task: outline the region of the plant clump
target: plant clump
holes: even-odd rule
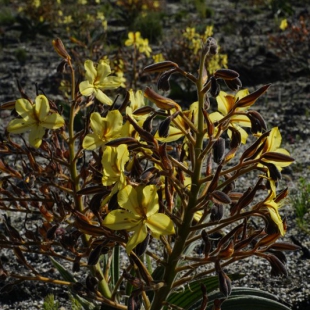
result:
[[[281,170],[294,162],[289,152],[281,147],[281,135],[278,127],[268,128],[262,115],[253,108],[258,99],[266,93],[270,85],[264,85],[252,93],[243,88],[237,72],[226,68],[206,69],[218,51],[217,41],[206,36],[199,50],[188,47],[197,60],[198,73],[188,71],[174,61],[161,61],[144,67],[143,75],[158,75],[158,90],[148,87],[143,90],[131,88],[122,95],[112,96],[123,84],[123,78],[112,72],[109,61],[85,59],[83,78],[75,69],[73,59],[59,38],[52,43],[61,60],[58,70],[70,76],[70,89],[61,104],[39,90],[35,98],[31,98],[21,89],[21,98],[1,105],[1,110],[12,110],[11,119],[0,141],[0,209],[6,214],[3,219],[6,232],[0,238],[0,251],[10,251],[17,264],[24,266],[23,273],[7,269],[5,263],[0,263],[0,275],[10,285],[29,280],[66,286],[83,307],[115,309],[188,309],[198,302],[199,310],[213,307],[220,309],[222,303],[229,302],[232,291],[232,280],[242,277],[237,274],[227,274],[224,267],[253,256],[268,260],[271,266],[271,275],[287,275],[284,252],[298,249],[293,245],[278,240],[285,234],[287,227],[279,212],[283,199],[288,195],[288,188],[278,188]],[[161,93],[170,89],[170,78],[173,74],[189,81],[196,90],[197,100],[187,108]],[[40,265],[33,265],[29,258],[32,253],[45,258],[59,271],[59,275],[45,275]],[[136,33],[130,33],[126,45],[139,50],[143,39]],[[23,228],[15,227],[8,216],[20,213]],[[268,300],[276,309],[288,309],[275,301]],[[214,298],[209,293],[218,288],[221,296]],[[199,255],[195,250],[198,243],[204,248]],[[74,123],[78,118],[82,125],[78,130]],[[81,271],[83,276],[78,278],[71,273]],[[252,182],[243,182],[250,174]],[[145,45],[141,53],[149,53]]]

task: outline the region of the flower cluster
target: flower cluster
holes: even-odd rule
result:
[[[141,37],[141,33],[139,32],[129,32],[128,34],[128,38],[125,42],[125,46],[129,46],[127,47],[133,46],[138,49],[140,53],[144,53],[147,57],[150,57],[150,53],[152,52],[151,46],[150,48],[148,39],[145,39]]]
[[[255,256],[268,259],[274,275],[286,274],[284,251],[297,249],[292,245],[277,241],[286,231],[286,223],[282,220],[279,210],[289,190],[278,188],[282,169],[294,162],[288,151],[281,147],[281,135],[277,127],[268,129],[262,115],[253,109],[258,99],[267,92],[270,85],[265,85],[253,92],[243,88],[237,72],[229,69],[219,69],[208,75],[205,65],[207,57],[216,52],[216,41],[210,37],[204,44],[197,76],[188,72],[172,61],[163,61],[144,67],[144,74],[159,74],[158,88],[166,91],[170,89],[170,76],[178,74],[197,88],[197,99],[185,109],[182,104],[147,87],[143,90],[130,90],[112,100],[109,91],[120,87],[123,82],[120,77],[112,74],[109,63],[103,59],[97,64],[87,59],[84,64],[85,76],[76,90],[74,71],[70,56],[59,38],[53,41],[53,45],[72,75],[72,83],[69,116],[61,116],[63,109],[44,95],[38,95],[34,104],[25,94],[13,105],[9,103],[1,106],[2,109],[15,107],[18,116],[9,122],[7,140],[0,142],[0,148],[3,155],[15,156],[16,168],[12,168],[4,161],[0,160],[0,170],[5,173],[0,180],[0,190],[3,196],[0,207],[10,212],[26,212],[25,224],[32,220],[26,216],[33,212],[42,219],[33,225],[25,225],[26,232],[24,237],[6,221],[6,235],[1,240],[1,246],[12,249],[18,261],[33,272],[34,276],[18,276],[18,279],[43,281],[70,286],[77,294],[116,309],[140,309],[141,302],[147,310],[164,309],[169,302],[178,308],[188,309],[194,306],[179,298],[177,289],[188,283],[193,284],[186,294],[200,294],[201,281],[218,282],[219,289],[224,296],[221,302],[231,294],[231,279],[225,272],[223,267],[248,257]],[[47,278],[31,266],[23,255],[23,251],[51,256],[52,262],[64,277],[64,281]],[[73,263],[73,271],[87,267],[91,270],[84,283],[78,283],[67,269],[55,262],[55,258]],[[23,146],[13,141],[13,134],[20,134],[29,130],[29,144],[22,138]],[[130,296],[125,298],[119,294],[121,285],[127,286]],[[140,36],[132,33],[127,44],[138,44]],[[84,127],[78,132],[75,128],[75,121],[79,116],[82,120]],[[5,277],[15,277],[0,265],[1,274]],[[198,241],[202,246],[201,254],[192,253]],[[120,247],[130,259],[120,262]],[[253,181],[242,182],[250,174]],[[203,292],[202,305],[207,302]],[[214,307],[221,309],[215,299]]]

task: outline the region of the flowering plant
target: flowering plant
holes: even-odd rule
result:
[[[205,68],[206,57],[216,54],[217,47],[214,39],[208,38],[202,47],[198,75],[187,72],[171,61],[165,61],[146,66],[144,74],[160,73],[158,89],[169,90],[169,79],[172,74],[180,74],[197,88],[197,100],[186,111],[175,101],[148,88],[144,92],[129,90],[121,101],[112,98],[104,91],[120,87],[122,79],[112,75],[108,64],[103,62],[96,64],[89,60],[85,61],[85,80],[75,87],[75,73],[71,59],[60,39],[53,40],[54,48],[62,59],[62,68],[67,68],[71,74],[72,83],[69,118],[61,116],[63,108],[44,95],[38,94],[34,104],[23,91],[21,100],[1,105],[1,109],[14,109],[18,115],[8,124],[5,138],[0,141],[1,198],[0,208],[11,214],[17,212],[25,215],[23,219],[24,230],[18,231],[5,216],[5,233],[0,240],[1,250],[12,250],[18,263],[27,268],[24,274],[13,273],[0,264],[0,276],[20,282],[25,280],[38,281],[68,286],[83,306],[90,308],[102,305],[102,309],[190,309],[194,304],[202,310],[212,306],[217,310],[232,292],[231,280],[241,276],[226,273],[224,267],[252,256],[268,259],[274,275],[286,274],[283,251],[297,249],[293,245],[276,241],[286,232],[286,226],[279,213],[279,207],[289,191],[276,189],[282,169],[293,161],[288,152],[280,147],[281,137],[278,128],[268,129],[262,116],[251,107],[269,89],[268,84],[251,93],[242,89],[238,73],[228,69],[219,69],[209,76]],[[33,253],[49,258],[64,279],[45,274],[38,266],[32,266],[28,256]],[[77,133],[74,121],[79,112],[84,115],[85,127]],[[66,263],[71,263],[73,272],[86,269],[82,276],[72,275]],[[216,299],[206,295],[218,287],[221,293]],[[249,185],[240,180],[250,174],[254,182]],[[220,91],[220,81],[224,81],[230,92]],[[30,130],[28,140],[16,135]],[[200,244],[204,247],[200,254],[194,248]],[[275,309],[287,309],[274,302]],[[216,98],[217,106],[212,103],[211,98]],[[178,290],[185,286],[183,293]]]

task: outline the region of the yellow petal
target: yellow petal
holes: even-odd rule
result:
[[[220,91],[219,95],[216,98],[218,105],[218,109],[224,116],[228,114],[228,113],[232,108],[235,102],[235,100],[234,96],[230,95],[223,91]]]
[[[174,234],[175,232],[174,226],[172,220],[166,215],[162,213],[156,213],[149,217],[146,222],[147,227],[148,227],[154,236],[167,235]]]
[[[156,133],[154,137],[156,139],[159,141],[164,142],[171,142],[176,141],[181,138],[184,137],[184,133],[179,129],[175,127],[171,126],[169,128],[169,133],[167,137],[159,137],[158,130]]]
[[[64,126],[65,122],[62,116],[57,113],[53,113],[49,115],[45,118],[45,120],[41,122],[41,126],[42,126],[49,129],[56,129],[61,127]]]
[[[280,232],[282,236],[286,233],[285,232],[282,220],[280,215],[278,211],[278,206],[275,202],[271,201],[270,203],[269,201],[267,205],[271,218],[278,227]]]
[[[141,218],[136,216],[132,213],[125,210],[117,209],[119,210],[114,210],[112,211],[105,217],[103,221],[103,225],[108,228],[114,230],[129,230],[129,231],[133,230],[135,226],[136,226],[141,222]]]
[[[112,139],[117,138],[119,135],[120,130],[122,129],[123,123],[123,117],[119,111],[117,110],[112,110],[114,111],[109,111],[106,118],[107,128],[109,129],[109,133],[107,134],[107,138]]]
[[[32,115],[33,117],[33,106],[28,100],[24,99],[18,99],[15,104],[15,108],[17,112],[22,118],[29,117],[29,115]]]
[[[94,87],[93,92],[95,93],[95,97],[102,103],[107,105],[111,105],[113,103],[112,99],[111,99],[99,89],[95,89]]]
[[[137,191],[130,185],[128,185],[122,189],[118,194],[118,203],[120,206],[121,207],[135,214],[141,215],[137,195]]]
[[[99,84],[103,84],[106,77],[111,74],[111,70],[110,65],[103,61],[102,61],[98,64],[97,69],[97,76],[98,82]]]
[[[159,208],[158,199],[157,189],[155,185],[148,185],[143,188],[143,195],[142,202],[143,206],[146,211],[146,214],[147,218],[148,218],[157,212],[158,212]]]
[[[140,90],[136,91],[136,94],[132,89],[129,91],[130,101],[130,106],[132,110],[133,111],[138,110],[136,109],[140,108],[145,105],[144,100],[144,96],[142,91]]]
[[[275,151],[280,147],[282,139],[281,134],[278,128],[279,127],[273,127],[271,131],[267,139],[268,139],[269,148],[267,149],[270,151]]]
[[[103,145],[104,145],[105,142],[101,140],[99,136],[97,134],[93,133],[91,134],[87,134],[84,139],[82,145],[84,149],[90,150],[94,150],[99,147]]]
[[[94,90],[94,85],[92,84],[88,81],[84,81],[80,83],[79,86],[80,93],[84,96],[91,96],[93,94]]]
[[[218,112],[214,112],[210,114],[209,117],[212,123],[215,123],[216,121],[220,121],[223,117],[224,116],[220,113]]]
[[[144,241],[144,240],[147,236],[147,228],[145,224],[141,221],[139,225],[138,225],[134,228],[134,232],[127,242],[126,249],[127,254],[129,255],[132,250],[133,249],[140,243]]]
[[[36,148],[39,148],[42,142],[42,139],[45,133],[45,129],[44,128],[40,126],[35,126],[37,127],[32,128],[31,132],[29,134],[29,144]]]
[[[244,145],[246,143],[248,135],[246,131],[241,127],[237,125],[234,124],[233,127],[239,131],[241,136],[241,141]],[[229,137],[230,139],[232,135],[230,130],[228,129],[227,133]]]
[[[91,128],[96,135],[100,137],[103,135],[103,124],[104,120],[98,112],[93,112],[90,117],[90,124]]]
[[[231,118],[231,122],[236,123],[241,126],[244,127],[251,127],[251,122],[247,116],[245,115],[233,115]]]
[[[40,95],[36,97],[35,104],[35,111],[37,118],[41,121],[43,121],[48,114],[50,110],[50,106],[49,105],[48,100],[44,95]]]
[[[102,182],[105,186],[111,185],[120,180],[121,174],[123,174],[125,164],[129,158],[129,154],[127,145],[123,144],[116,147],[111,147],[107,146],[104,151],[102,158],[103,173]]]
[[[110,76],[105,78],[102,84],[98,85],[101,89],[114,89],[120,87],[123,81],[122,77],[116,76]]]
[[[86,60],[84,63],[84,67],[86,71],[85,76],[87,81],[92,85],[97,75],[97,71],[95,67],[93,62],[90,60]]]
[[[7,131],[13,133],[17,134],[22,133],[31,129],[36,125],[36,123],[33,119],[29,119],[26,121],[23,119],[15,119],[11,121],[10,122],[7,127]]]
[[[236,95],[235,98],[239,100],[244,97],[248,95],[249,95],[249,90],[247,89],[241,89],[243,90],[239,90]]]
[[[133,32],[129,32],[128,34],[128,38],[125,42],[125,46],[130,46],[134,44],[135,40],[134,34]]]

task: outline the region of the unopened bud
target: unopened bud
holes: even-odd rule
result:
[[[210,218],[212,222],[221,220],[223,216],[224,213],[224,209],[222,204],[214,204],[212,208],[211,207],[211,211]]]
[[[242,85],[242,83],[240,79],[238,78],[236,78],[232,80],[225,80],[225,84],[233,91],[235,91],[239,90]]]
[[[216,78],[212,76],[210,80],[211,84],[210,90],[210,94],[214,97],[217,97],[219,95],[220,89],[219,84],[217,82]]]
[[[217,42],[214,38],[210,37],[206,40],[206,42],[204,46],[204,52],[211,55],[216,55],[218,51],[218,47]]]
[[[224,139],[220,137],[213,145],[213,154],[214,162],[218,164],[220,164],[222,161],[224,157],[225,153],[225,141]]]
[[[143,73],[147,73],[160,72],[165,71],[179,67],[178,66],[177,64],[171,61],[162,61],[164,62],[155,63],[145,67],[143,71]]]
[[[59,56],[67,60],[70,60],[71,58],[67,51],[66,50],[61,40],[61,39],[58,38],[54,40],[53,39],[52,43],[55,50]]]
[[[145,97],[147,98],[156,104],[157,107],[164,110],[170,110],[174,108],[175,108],[178,110],[180,110],[180,108],[178,104],[176,102],[169,98],[167,98],[158,94],[151,89],[152,88],[147,87],[144,93]]]
[[[227,276],[225,272],[221,270],[218,275],[219,281],[219,286],[220,290],[226,298],[227,297],[231,294],[231,281],[229,277]]]
[[[169,126],[170,128],[171,118],[169,117],[167,118],[163,121],[160,124],[158,130],[159,137],[163,137],[166,138],[169,134]]]
[[[169,80],[171,76],[176,70],[174,69],[167,71],[162,74],[161,75],[158,80],[157,85],[158,90],[169,91],[170,89],[170,85]]]
[[[233,80],[239,77],[238,71],[237,73],[236,71],[229,69],[219,69],[214,73],[214,77],[219,78],[226,80]]]
[[[142,242],[138,244],[134,250],[134,252],[138,255],[136,256],[140,256],[144,254],[147,248],[149,242],[150,236],[149,232],[146,237]]]

